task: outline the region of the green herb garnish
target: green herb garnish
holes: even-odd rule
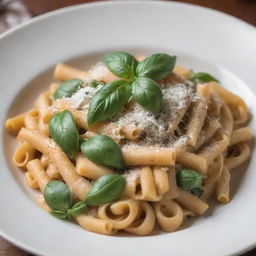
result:
[[[134,77],[136,68],[138,63],[136,59],[130,54],[126,52],[113,52],[106,54],[103,59],[106,65],[110,71],[118,77],[129,80],[132,80]]]
[[[158,80],[163,79],[171,72],[175,65],[176,57],[165,54],[154,54],[139,63],[137,61],[131,54],[124,52],[112,52],[104,56],[104,61],[109,70],[117,76],[123,79],[118,81],[113,82],[106,85],[97,91],[90,102],[87,121],[89,125],[95,122],[107,120],[117,114],[121,110],[131,97],[137,101],[141,105],[148,110],[157,114],[160,112],[163,104],[163,97],[161,89],[155,81]]]
[[[57,181],[54,181],[48,182],[45,188],[44,193],[44,198],[47,204],[51,209],[51,214],[56,217],[61,219],[70,218],[71,216],[75,216],[83,213],[86,209],[86,204],[84,203],[80,203],[80,202],[76,204],[72,207],[73,202],[72,201],[72,195],[70,190],[66,184],[64,182],[55,180]]]
[[[192,190],[190,192],[198,197],[201,197],[203,195],[204,191],[203,189],[197,187],[197,188],[190,189]]]
[[[200,72],[196,73],[191,70],[189,80],[193,81],[195,83],[205,83],[213,81],[218,82],[220,81],[214,77],[213,76],[209,74],[204,72]]]
[[[93,79],[89,85],[91,87],[95,88],[99,85],[104,85],[105,83],[106,82],[99,81],[95,79]]]
[[[124,167],[124,162],[121,150],[119,146],[109,137],[105,135],[96,135],[81,144],[81,150],[86,157],[91,161],[97,164],[112,167],[118,169],[123,169]]]
[[[87,118],[88,124],[91,124],[98,121],[103,121],[110,118],[119,112],[129,100],[131,95],[131,87],[129,82],[123,80],[119,80],[111,83],[107,84],[97,91],[90,102],[88,116]]]
[[[145,59],[137,65],[136,72],[137,76],[142,77],[148,77],[155,80],[160,80],[165,78],[173,69],[175,65],[176,60],[176,56],[172,56],[165,54],[154,54],[149,57]]]
[[[80,215],[86,212],[87,205],[93,206],[97,206],[102,204],[111,202],[119,198],[123,192],[125,187],[125,180],[123,176],[118,174],[108,174],[101,177],[94,182],[89,192],[88,192],[83,200],[73,204],[71,191],[65,183],[61,181],[52,181],[48,182],[45,188],[44,193],[44,198],[47,204],[51,209],[51,214],[57,218],[64,219]]]
[[[51,118],[49,126],[50,132],[50,134],[53,139],[62,149],[70,158],[74,157],[79,148],[79,135],[72,115],[70,111],[66,110],[65,111],[57,113]]]
[[[191,190],[199,187],[202,183],[203,179],[203,175],[196,171],[192,169],[186,168],[181,168],[177,173],[177,183],[182,189],[187,190]]]
[[[82,87],[83,83],[83,81],[79,79],[70,79],[61,84],[59,88],[57,89],[53,95],[53,97],[56,101],[56,99],[70,97]]]
[[[135,100],[142,106],[150,111],[151,111],[157,114],[161,111],[162,106],[163,102],[163,97],[162,92],[160,88],[155,81],[148,77],[138,77],[133,81],[132,86],[132,95]]]
[[[125,179],[122,175],[118,174],[108,174],[101,177],[94,182],[92,187],[88,193],[85,198],[85,202],[89,205],[93,206],[97,206],[102,204],[111,202],[119,198],[123,191],[125,187]]]

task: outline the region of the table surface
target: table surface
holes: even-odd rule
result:
[[[12,27],[29,19],[34,16],[56,8],[60,5],[65,6],[75,3],[89,2],[85,0],[24,0],[25,3],[29,5],[29,10],[25,7],[24,3],[19,0],[14,0],[9,4],[5,10],[0,10],[0,34]],[[211,8],[230,14],[239,18],[255,26],[256,26],[256,0],[175,0],[181,2],[185,2],[199,5],[204,6]],[[0,237],[0,256],[33,256],[25,252],[14,246]],[[256,249],[250,251],[242,255],[244,256],[256,256]],[[7,0],[0,0],[0,7],[2,2],[7,2]]]

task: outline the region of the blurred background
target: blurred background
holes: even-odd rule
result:
[[[63,7],[78,4],[95,1],[95,0],[90,1],[86,0],[0,0],[0,34],[17,25],[30,19],[35,16]],[[178,2],[183,2],[190,3],[207,7],[211,8],[230,14],[247,22],[255,26],[256,26],[256,0],[175,0]],[[7,242],[0,237],[0,256],[32,256]],[[243,255],[244,256],[256,256],[256,249],[255,249]],[[119,0],[122,1],[130,1],[128,0]],[[137,1],[135,0],[129,0],[132,1]],[[0,57],[1,59],[1,52]]]
[[[47,12],[53,10],[63,7],[82,3],[96,1],[94,0],[90,1],[86,0],[0,0],[0,33],[2,33],[8,29],[33,17]],[[178,2],[184,2],[204,6],[218,10],[230,14],[243,20],[255,26],[256,26],[256,0],[175,0]]]

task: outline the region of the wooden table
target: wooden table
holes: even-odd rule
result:
[[[35,16],[42,13],[55,9],[59,6],[66,6],[74,3],[79,4],[77,3],[89,2],[84,0],[23,0],[27,5],[28,3],[30,13],[23,7],[20,0],[16,0],[10,7],[15,9],[17,17],[13,17],[13,13],[8,12],[0,14],[0,33],[16,24],[28,19],[31,16]],[[199,5],[204,6],[225,12],[232,15],[237,17],[251,24],[256,26],[256,0],[175,0],[181,2],[185,2]],[[4,239],[0,238],[0,256],[26,256],[31,255],[6,242]],[[243,254],[243,256],[256,256],[256,249],[255,249],[247,253]],[[10,21],[10,15],[12,15],[12,22],[8,23],[6,17],[8,16]]]

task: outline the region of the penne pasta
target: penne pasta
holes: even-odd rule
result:
[[[179,203],[185,208],[193,212],[197,215],[201,215],[207,210],[209,206],[203,201],[196,196],[184,190],[180,189],[180,191],[179,195],[175,200]]]
[[[63,179],[68,185],[73,193],[80,199],[83,199],[87,192],[89,191],[91,184],[86,180],[77,174],[75,167],[66,155],[62,151],[56,143],[52,140],[48,138],[44,135],[36,131],[29,130],[25,128],[23,128],[18,135],[18,139],[22,141],[26,141],[35,147],[39,151],[44,154],[47,155],[51,163],[54,163],[58,169]]]
[[[176,153],[174,150],[166,148],[146,147],[141,147],[135,148],[131,147],[122,149],[124,160],[127,166],[156,165],[162,165],[173,166],[175,161]]]
[[[26,114],[26,113],[20,115],[7,119],[5,123],[5,129],[10,133],[13,135],[17,135],[21,128],[24,127],[24,121]]]
[[[75,78],[84,79],[88,77],[89,75],[89,73],[69,66],[62,63],[58,63],[56,67],[54,72],[54,76],[56,80],[65,81],[69,79]]]
[[[136,219],[129,227],[125,228],[125,231],[138,235],[147,235],[151,234],[155,225],[155,217],[154,212],[151,206],[146,202],[142,202],[144,201],[140,202],[140,212]]]
[[[140,210],[139,201],[138,201],[131,199],[127,199],[125,200],[121,200],[117,202],[115,202],[111,204],[105,204],[99,207],[98,211],[98,215],[100,219],[108,220],[112,223],[114,228],[117,229],[123,229],[129,227],[135,220]]]
[[[228,170],[231,170],[235,168],[244,162],[249,158],[250,154],[250,149],[248,145],[244,142],[242,142],[232,146],[233,148],[232,152],[225,158],[224,163],[224,164]]]
[[[228,169],[224,166],[223,170],[220,176],[217,181],[216,186],[216,196],[218,201],[222,203],[227,203],[231,200],[229,199],[230,183],[230,174]]]
[[[83,155],[84,154],[78,153],[76,157],[76,170],[78,174],[87,178],[95,180],[104,175],[108,174],[113,173],[113,170],[104,166],[101,166],[96,164],[92,162]]]
[[[231,170],[243,163],[250,157],[249,142],[254,135],[248,125],[249,112],[244,100],[220,86],[212,75],[204,72],[195,72],[185,67],[175,65],[176,57],[160,53],[148,57],[142,56],[133,57],[130,53],[117,51],[105,55],[103,62],[99,62],[86,71],[61,63],[55,66],[54,76],[60,83],[53,82],[46,91],[39,94],[32,109],[5,121],[5,129],[16,137],[19,144],[13,155],[13,164],[24,170],[24,181],[30,188],[40,190],[37,199],[39,205],[47,212],[60,219],[74,219],[83,229],[100,234],[111,235],[121,231],[140,236],[149,235],[159,229],[166,232],[173,232],[181,228],[184,221],[190,217],[204,214],[209,207],[207,200],[212,196],[216,196],[218,202],[227,204],[230,200],[230,186]]]
[[[161,201],[157,203],[154,203],[154,209],[156,216],[156,218],[159,224],[164,231],[168,232],[172,232],[178,229],[181,225],[183,221],[183,211],[181,207],[176,202],[172,201]]]
[[[250,128],[248,127],[243,127],[232,131],[229,147],[230,146],[237,144],[241,142],[248,141],[252,139],[252,132]]]
[[[197,94],[201,99],[194,103],[192,103],[191,111],[188,123],[187,131],[187,135],[190,139],[188,143],[190,145],[195,146],[197,142],[199,135],[205,120],[208,107],[209,100],[210,98],[210,94],[208,84],[198,84],[197,87]]]
[[[15,165],[18,167],[24,168],[30,160],[32,160],[36,155],[36,151],[35,147],[34,147],[29,143],[25,141],[19,145],[14,154],[12,159]]]

